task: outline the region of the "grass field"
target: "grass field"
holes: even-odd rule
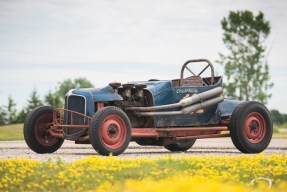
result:
[[[70,163],[65,163],[60,160],[57,162],[40,162],[33,160],[18,159],[0,160],[0,191],[107,191],[114,192],[118,191],[137,192],[143,191],[156,192],[163,191],[167,192],[178,191],[216,191],[220,192],[241,191],[286,191],[287,187],[287,155],[255,155],[249,156],[245,155],[234,157],[221,157],[209,155],[210,156],[176,157],[167,156],[155,159],[140,158],[134,159],[120,159],[112,157],[90,157]]]
[[[23,140],[24,139],[23,134],[23,124],[12,124],[10,125],[0,126],[0,141],[21,140]]]

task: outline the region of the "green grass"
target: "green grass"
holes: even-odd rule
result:
[[[10,125],[0,126],[0,141],[7,141],[18,140],[22,140],[24,139],[23,134],[23,124],[12,124]]]

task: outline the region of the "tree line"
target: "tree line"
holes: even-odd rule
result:
[[[272,110],[270,111],[272,119],[275,124],[281,125],[287,123],[287,114],[281,113],[277,110]]]
[[[19,111],[17,111],[16,103],[15,102],[11,95],[8,98],[7,104],[5,105],[1,105],[0,108],[0,125],[12,124],[17,123],[23,123],[28,113],[35,108],[39,106],[47,105],[55,107],[62,108],[64,105],[64,99],[65,95],[70,89],[81,88],[85,88],[94,87],[94,86],[90,81],[85,78],[78,78],[74,79],[66,79],[61,82],[58,82],[58,86],[53,91],[51,90],[45,95],[43,99],[39,96],[38,92],[34,89],[31,93],[28,100],[27,101],[26,105]]]

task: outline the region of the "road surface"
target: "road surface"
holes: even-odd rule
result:
[[[179,152],[175,153],[171,153],[163,147],[153,146],[140,146],[133,142],[131,142],[127,150],[116,158],[132,158],[143,157],[154,158],[159,156],[172,155],[178,156],[185,155],[191,156],[196,155],[203,155],[212,154],[218,156],[226,155],[229,156],[235,156],[244,154],[236,149],[229,138],[219,138],[215,139],[205,139],[197,140],[195,144],[191,149],[184,153]],[[19,158],[25,158],[38,160],[42,161],[46,161],[50,159],[54,161],[60,158],[64,161],[71,162],[75,160],[84,158],[90,156],[99,156],[96,152],[91,145],[81,145],[75,144],[71,141],[65,141],[63,145],[59,150],[54,153],[50,154],[38,154],[29,149],[24,141],[0,141],[0,159]],[[287,139],[273,139],[270,144],[268,148],[262,153],[266,154],[287,154]]]

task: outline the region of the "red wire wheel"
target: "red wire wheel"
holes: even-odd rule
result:
[[[263,140],[266,133],[266,124],[265,120],[261,114],[257,112],[252,112],[254,113],[251,113],[247,116],[244,127],[245,133],[247,137],[251,143],[258,143],[262,141]]]
[[[92,118],[90,125],[89,131],[90,141],[93,147],[99,154],[107,156],[108,155],[118,155],[124,152],[126,148],[127,148],[131,138],[131,125],[128,116],[120,108],[112,106],[108,106],[103,108],[95,113]]]
[[[273,132],[273,125],[271,117],[269,112],[265,106],[258,102],[253,101],[249,102],[243,102],[238,105],[234,110],[231,117],[230,122],[228,127],[229,127],[231,138],[233,143],[237,149],[244,153],[259,153],[265,150],[268,146],[271,140]]]
[[[103,122],[101,127],[102,141],[107,147],[114,150],[118,148],[123,145],[126,139],[127,134],[127,130],[125,126],[126,126],[124,121],[120,116],[116,115],[111,115],[107,117],[106,117]]]
[[[42,106],[36,108],[29,113],[25,119],[23,133],[24,131],[24,138],[29,148],[38,153],[52,153],[59,149],[63,143],[65,139],[55,137],[50,134],[49,131],[50,127],[53,123],[53,112],[54,108],[50,106]]]

